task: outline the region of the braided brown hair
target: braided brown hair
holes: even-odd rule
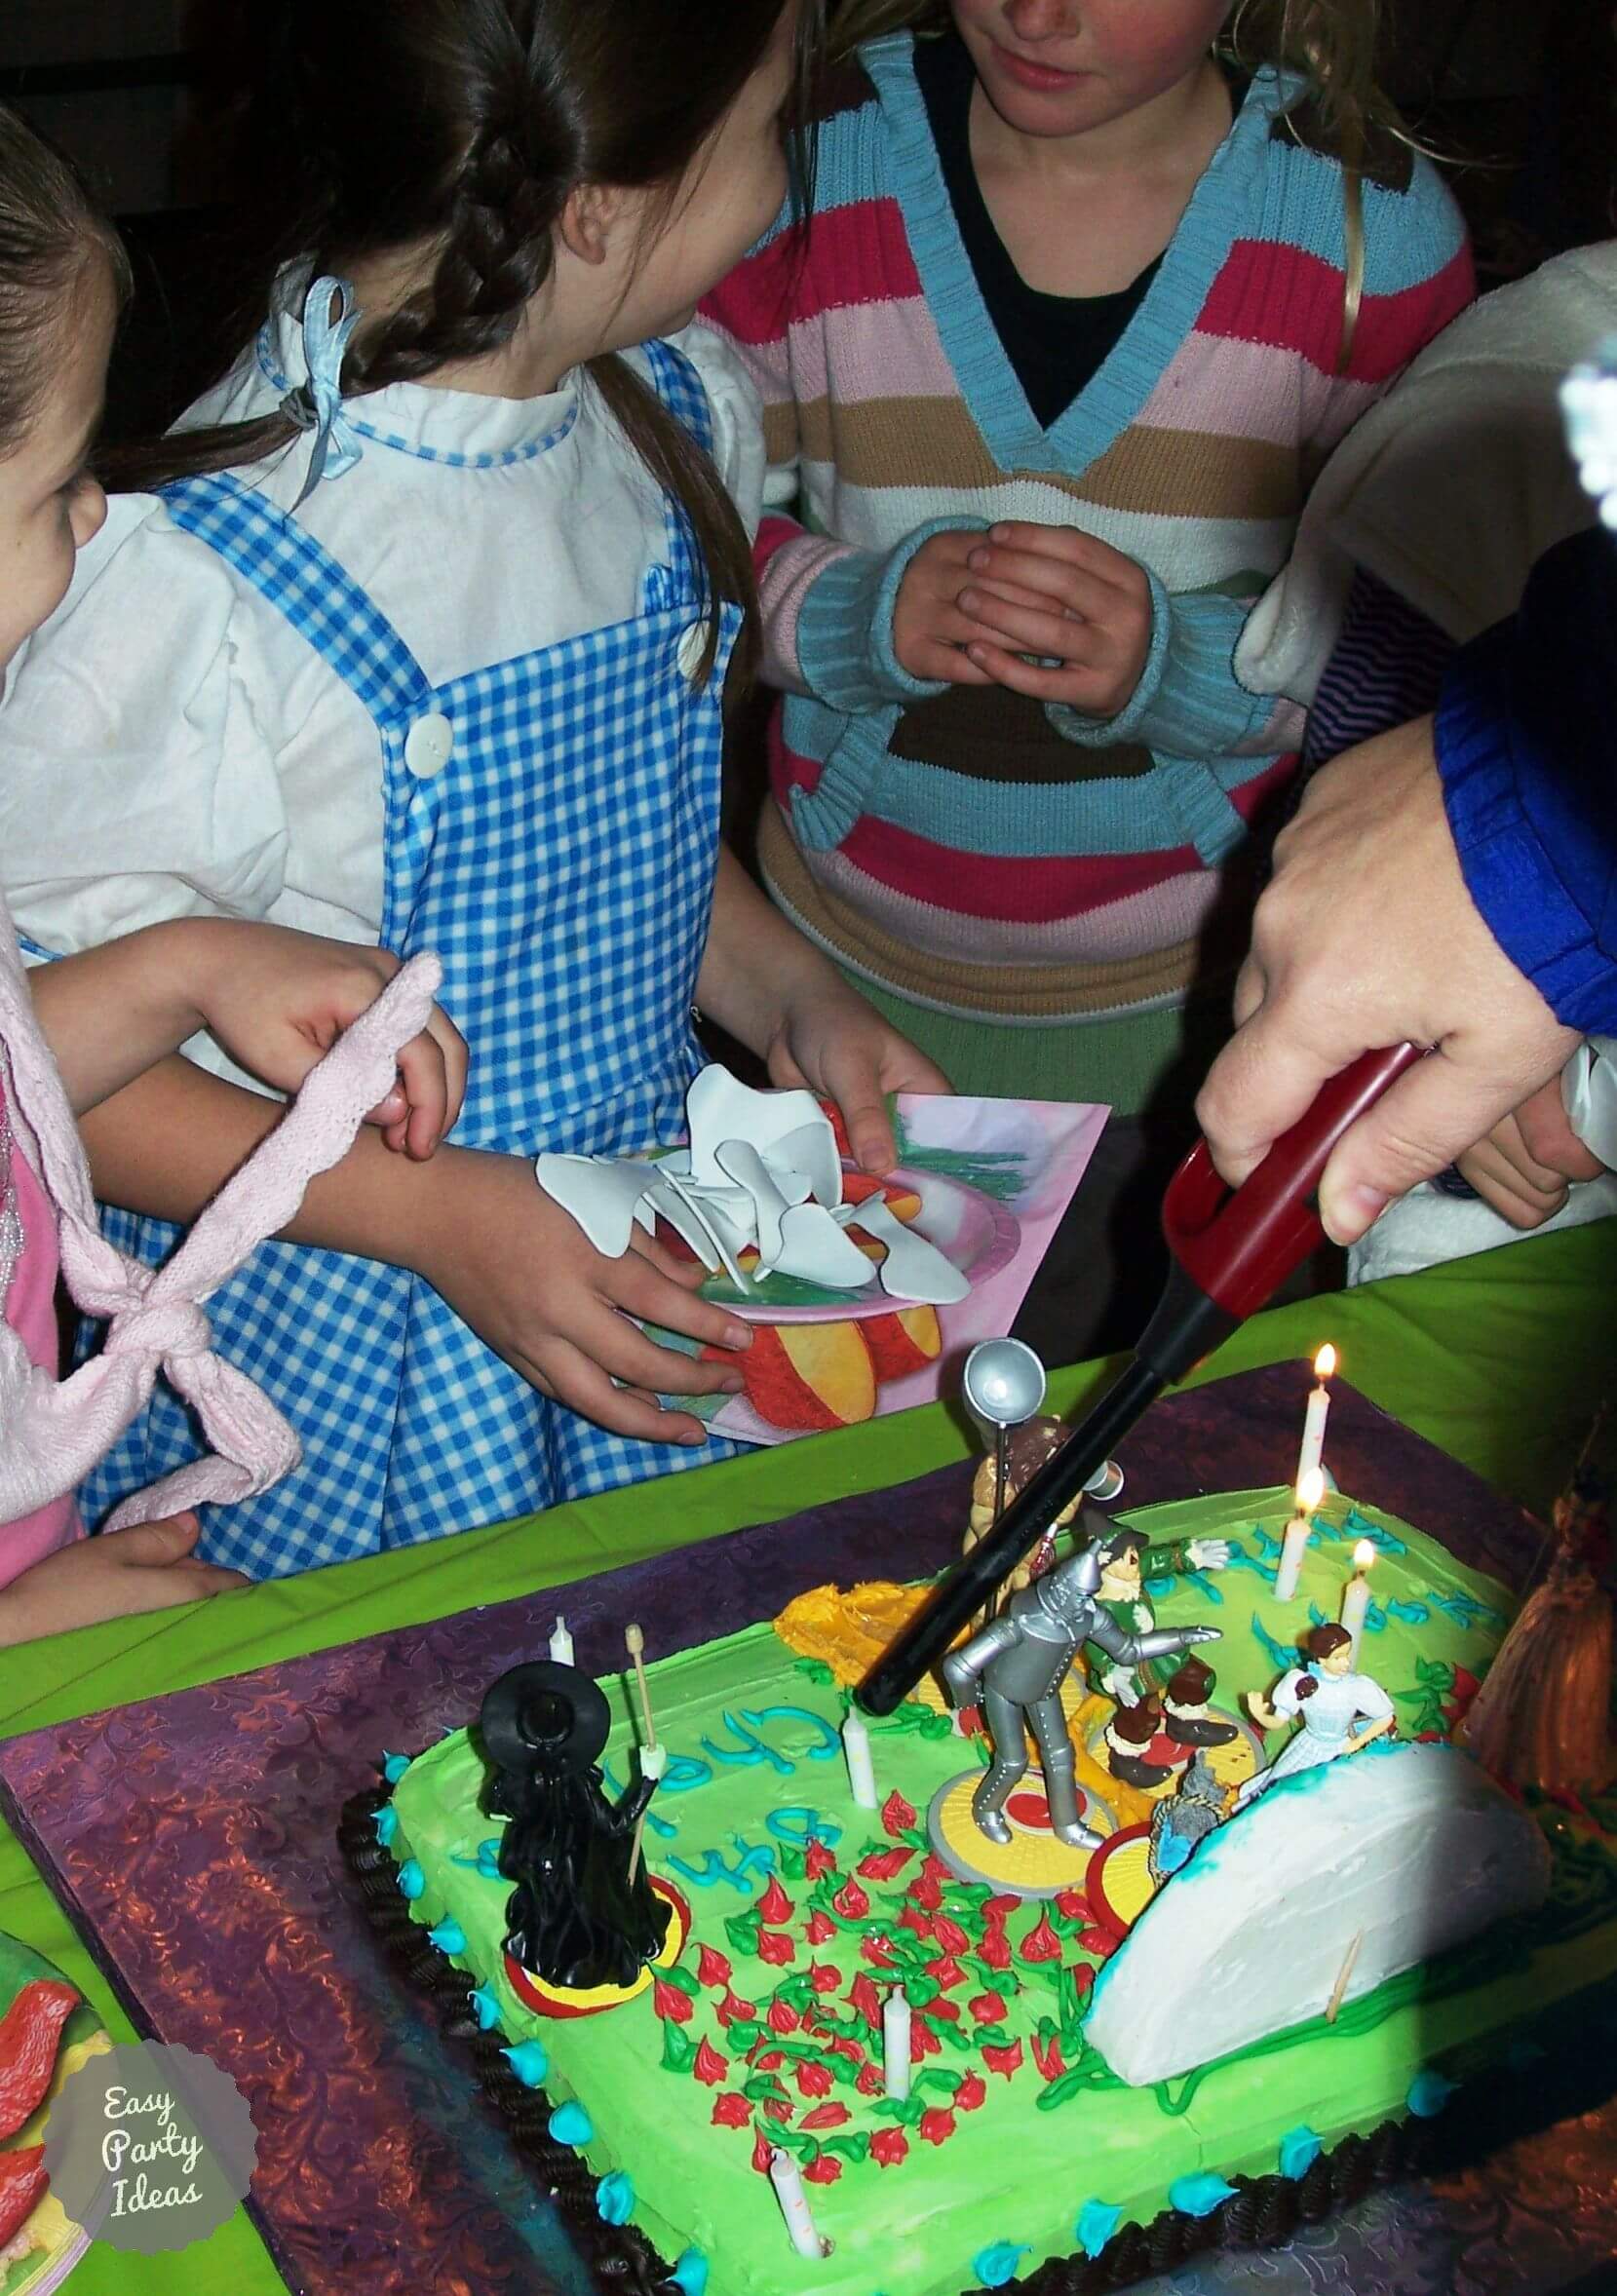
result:
[[[421,245],[435,249],[431,274],[389,314],[360,327],[344,364],[344,396],[360,396],[501,348],[553,270],[555,232],[570,193],[585,183],[660,193],[661,221],[767,49],[788,0],[350,0],[335,8],[282,3],[276,46],[255,101],[262,142],[294,176],[254,299],[261,313],[280,266],[300,259],[319,277]],[[652,477],[674,493],[689,517],[712,593],[750,609],[755,601],[750,549],[738,516],[710,459],[623,359],[608,353],[588,363],[591,380]],[[181,432],[119,454],[109,475],[117,487],[150,489],[172,478],[258,461],[300,436],[280,412],[250,423]],[[794,185],[806,169],[801,131],[821,44],[821,0],[799,0],[796,96],[789,123]],[[709,615],[705,679],[717,653],[716,618]]]

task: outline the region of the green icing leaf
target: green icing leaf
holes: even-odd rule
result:
[[[811,1682],[818,1682],[828,1688],[836,1680],[836,1676],[823,1659],[793,1659],[790,1670],[795,1674],[806,1674]]]
[[[696,2053],[696,2045],[686,2037],[678,2023],[672,2019],[662,2019],[664,2042],[661,2062],[663,2070],[678,2074],[686,2074],[691,2070]]]
[[[1054,2110],[1094,2085],[1090,2072],[1081,2066],[1066,2072],[1045,2086],[1035,2100],[1037,2108],[1042,2111]]]
[[[654,1972],[661,1981],[678,1990],[693,2000],[700,1998],[700,1988],[696,1978],[680,1965],[671,1964],[666,1966],[659,1964]]]
[[[790,1849],[784,1849],[778,1853],[780,1868],[784,1878],[790,1880],[800,1880],[806,1875],[806,1858],[802,1852]]]
[[[822,2140],[825,2152],[839,2155],[854,2163],[862,2163],[867,2159],[871,2141],[867,2132],[856,2131],[847,2135],[828,2137]]]
[[[731,1944],[737,1952],[751,1958],[756,1958],[758,1933],[761,1925],[758,1913],[754,1910],[726,1918],[724,1925],[726,1934]]]
[[[912,2077],[911,2094],[930,2089],[952,2098],[963,2076],[940,2068],[928,2067]]]
[[[777,2076],[772,2073],[751,2075],[742,2086],[742,2094],[754,2101],[784,2096],[788,2093]]]

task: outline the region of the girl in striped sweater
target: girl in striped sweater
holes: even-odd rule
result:
[[[1057,1354],[1128,1335],[1156,1272],[1126,1220],[1120,1291],[1103,1264],[1119,1190],[1154,1213],[1155,1178],[1189,1136],[1194,1087],[1226,1025],[1228,981],[1244,942],[1255,844],[1291,773],[1301,712],[1241,685],[1232,659],[1251,602],[1284,562],[1311,475],[1354,420],[1472,292],[1458,213],[1431,169],[1401,140],[1367,75],[1376,0],[1248,0],[1228,24],[1224,0],[852,0],[841,15],[851,53],[825,96],[812,212],[781,220],[706,306],[748,360],[765,400],[771,502],[756,547],[770,677],[780,688],[759,860],[775,899],[968,1091],[1108,1100],[1120,1114],[1041,1290],[1064,1289],[1064,1258],[1080,1253],[1091,1315],[1052,1331]]]

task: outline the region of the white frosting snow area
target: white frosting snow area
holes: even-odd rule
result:
[[[832,1290],[860,1291],[874,1283],[896,1299],[943,1306],[967,1297],[970,1282],[933,1244],[895,1216],[877,1195],[856,1205],[844,1202],[841,1161],[832,1126],[809,1090],[759,1091],[713,1063],[700,1071],[685,1099],[691,1146],[658,1157],[610,1159],[546,1153],[535,1160],[539,1185],[577,1221],[598,1252],[613,1258],[628,1250],[635,1222],[650,1233],[661,1215],[712,1272],[721,1267],[742,1292],[754,1288],[739,1255],[750,1247],[758,1252],[753,1276],[789,1275]],[[846,1231],[854,1223],[885,1250],[875,1266]]]
[[[1085,2033],[1120,2079],[1138,2086],[1178,2075],[1324,2013],[1355,1940],[1361,1939],[1344,1999],[1354,2001],[1398,1973],[1547,1898],[1551,1878],[1549,1850],[1535,1821],[1498,1791],[1469,1757],[1444,1743],[1380,1745],[1280,1781],[1203,1842],[1187,1864],[1150,1903],[1097,1982]]]

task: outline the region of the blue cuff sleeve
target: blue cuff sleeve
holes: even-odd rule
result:
[[[916,553],[934,534],[946,531],[984,531],[986,520],[943,517],[919,525],[889,553],[853,551],[830,560],[807,591],[799,608],[796,638],[798,670],[814,697],[830,707],[851,714],[932,698],[946,690],[945,682],[913,679],[899,664],[893,650],[893,616],[898,590]]]
[[[1274,713],[1276,697],[1253,695],[1238,682],[1234,668],[1235,647],[1251,608],[1241,600],[1215,594],[1172,596],[1148,568],[1152,613],[1151,646],[1136,688],[1124,709],[1109,719],[1097,719],[1057,703],[1047,704],[1047,715],[1062,737],[1087,747],[1133,742],[1167,755],[1202,758],[1234,752],[1254,736]]]
[[[1443,687],[1434,737],[1447,814],[1466,886],[1503,951],[1539,990],[1563,1024],[1594,1034],[1617,1031],[1617,711],[1611,666],[1617,658],[1617,544],[1598,528],[1552,550],[1533,572],[1519,614],[1472,642],[1456,657]]]

